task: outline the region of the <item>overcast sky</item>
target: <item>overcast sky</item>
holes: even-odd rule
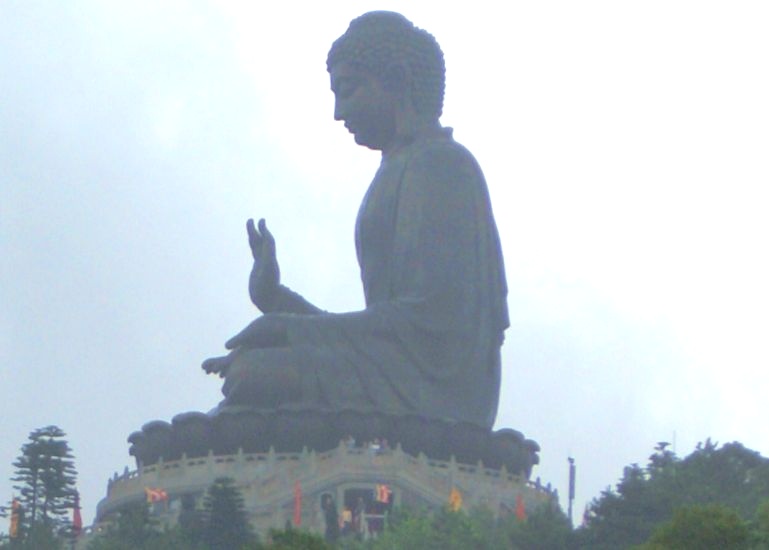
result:
[[[541,464],[534,473],[559,488],[565,508],[569,455],[577,462],[577,510],[620,477],[625,464],[644,463],[658,440],[674,441],[681,456],[709,436],[722,443],[734,440],[769,455],[766,395],[769,384],[769,259],[767,254],[769,161],[769,9],[765,2],[654,1],[438,2],[289,2],[284,9],[255,2],[155,1],[129,2],[0,0],[0,419],[0,501],[11,500],[12,464],[31,430],[52,423],[65,430],[75,454],[86,522],[90,522],[111,474],[131,464],[126,437],[147,422],[191,410],[207,411],[220,400],[220,381],[199,369],[202,359],[222,353],[223,343],[256,315],[246,293],[250,260],[244,220],[265,216],[276,237],[284,282],[329,311],[349,311],[364,305],[352,238],[357,207],[378,164],[379,154],[359,147],[334,117],[324,60],[329,46],[355,16],[372,9],[398,10],[437,37],[447,57],[447,93],[443,121],[477,157],[486,174],[506,258],[511,324],[503,350],[503,389],[497,427],[514,427],[541,444]]]

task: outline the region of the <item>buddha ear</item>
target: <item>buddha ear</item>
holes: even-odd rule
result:
[[[381,77],[385,90],[403,99],[407,98],[411,89],[411,75],[408,66],[400,63],[396,63],[388,66]]]

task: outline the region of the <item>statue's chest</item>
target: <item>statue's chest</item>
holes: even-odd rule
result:
[[[383,162],[376,174],[364,198],[359,210],[356,226],[356,244],[358,256],[365,283],[367,279],[382,271],[387,272],[386,268],[391,259],[392,253],[392,248],[398,204],[399,192],[406,162],[405,158]]]

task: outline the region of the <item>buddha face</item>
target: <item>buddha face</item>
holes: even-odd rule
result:
[[[381,79],[349,63],[339,63],[330,69],[331,88],[335,96],[335,120],[344,121],[345,126],[354,136],[356,143],[372,149],[386,151],[394,142],[397,132],[397,123],[398,103],[396,94],[388,89]]]

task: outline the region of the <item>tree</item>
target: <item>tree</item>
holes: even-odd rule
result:
[[[752,544],[755,549],[765,550],[769,549],[769,500],[764,500],[758,507],[754,516],[753,520],[750,524]]]
[[[19,499],[24,512],[20,526],[20,539],[25,540],[34,531],[36,537],[41,537],[44,530],[57,534],[65,534],[70,525],[67,515],[75,507],[75,494],[76,472],[70,447],[64,438],[66,434],[56,426],[48,426],[32,431],[29,436],[29,441],[22,446],[21,454],[13,464],[16,469],[15,475],[11,480],[18,483],[13,487],[19,492]]]
[[[64,548],[64,541],[62,537],[58,536],[52,527],[43,521],[38,521],[31,525],[28,531],[26,532],[22,543],[17,546],[11,545],[11,548],[22,548],[26,550],[59,550]]]
[[[149,506],[144,501],[123,507],[105,533],[89,543],[88,550],[240,550],[251,543],[256,548],[260,548],[248,522],[239,490],[230,478],[217,478],[208,490],[205,496],[202,510],[195,510],[194,499],[183,499],[183,509],[176,527],[160,531],[150,512]]]
[[[217,478],[207,492],[204,501],[202,518],[205,526],[203,534],[203,539],[210,547],[219,550],[238,550],[243,546],[254,541],[255,537],[252,531],[246,515],[242,496],[231,478]]]
[[[168,529],[162,531],[158,529],[157,522],[152,518],[148,504],[142,501],[125,507],[120,511],[112,524],[108,526],[106,532],[90,542],[87,550],[209,550],[208,546],[204,545],[199,538],[179,527]]]
[[[119,511],[114,522],[108,526],[105,533],[92,541],[88,546],[88,550],[119,550],[142,549],[154,538],[158,536],[155,523],[150,515],[148,505],[144,501],[126,506]]]
[[[678,509],[674,514],[672,520],[658,527],[647,544],[642,546],[642,550],[663,550],[667,549],[686,550],[720,550],[724,549],[737,550],[748,548],[749,536],[749,531],[747,526],[734,510],[721,505],[712,505],[702,506],[696,505]]]
[[[573,547],[574,541],[572,524],[558,506],[540,506],[529,512],[526,520],[521,521],[509,516],[503,524],[505,538],[510,544],[504,547],[525,550],[564,550]]]
[[[323,537],[299,529],[287,528],[282,530],[271,530],[269,537],[271,541],[268,545],[264,546],[256,545],[247,547],[251,550],[332,550],[333,546],[326,542]]]
[[[735,442],[720,447],[708,440],[698,446],[691,454],[683,459],[676,457],[663,442],[657,446],[645,469],[636,464],[625,468],[622,478],[614,491],[608,489],[590,505],[587,525],[577,532],[580,547],[594,550],[624,548],[642,544],[649,539],[659,526],[672,520],[675,510],[696,505],[721,505],[732,509],[744,520],[752,520],[760,504],[769,492],[769,460]]]
[[[485,528],[487,517],[471,516],[462,511],[452,511],[445,509],[433,514],[412,512],[405,510],[396,511],[393,515],[390,525],[371,545],[374,550],[394,548],[413,548],[443,550],[485,549],[502,548],[501,544],[497,544],[492,540],[499,533]]]
[[[482,550],[564,550],[572,547],[572,530],[567,518],[557,507],[541,506],[530,511],[526,520],[519,520],[513,513],[499,518],[489,509],[477,509],[470,512],[443,510],[433,513],[395,510],[388,526],[381,535],[364,547],[375,550],[397,548],[413,548],[443,550],[463,550],[467,548]],[[349,548],[356,548],[353,543]],[[349,543],[342,541],[343,546]]]

